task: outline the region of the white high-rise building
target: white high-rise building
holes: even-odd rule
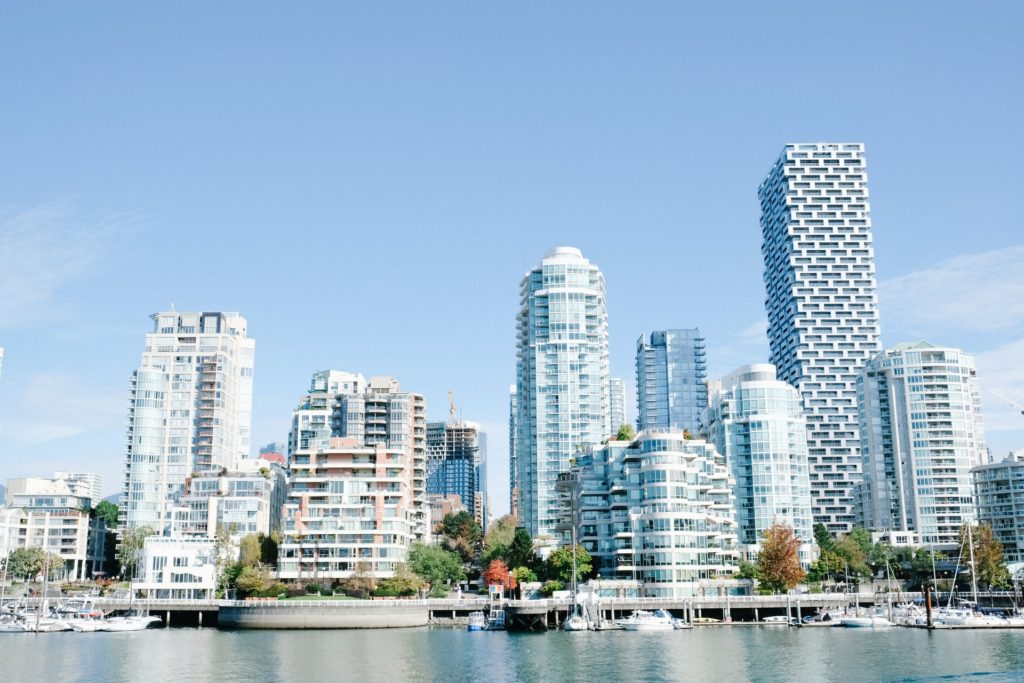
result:
[[[624,381],[620,378],[610,378],[609,382],[610,428],[610,433],[617,433],[618,428],[626,423],[625,406],[625,386]]]
[[[132,374],[128,418],[122,521],[128,527],[148,526],[160,533],[170,528],[177,499],[185,492],[185,480],[191,473],[222,469],[235,470],[238,462],[249,455],[252,405],[253,366],[255,341],[247,336],[247,321],[237,313],[209,312],[179,312],[173,310],[153,315],[154,329],[148,334],[139,369]]]
[[[832,533],[850,531],[855,521],[854,487],[860,476],[860,441],[856,394],[856,378],[866,362],[881,350],[864,146],[859,143],[787,144],[759,190],[771,362],[777,367],[779,378],[793,385],[801,393],[808,425],[808,446],[814,522],[824,523]]]
[[[568,471],[572,457],[589,447],[599,445],[610,433],[608,330],[603,273],[574,247],[558,247],[549,251],[537,266],[525,274],[521,282],[520,310],[517,317],[517,423],[516,453],[519,520],[535,538],[543,535],[555,540],[560,512],[556,484],[560,473]]]
[[[807,430],[799,393],[789,384],[776,379],[776,370],[771,364],[757,364],[740,368],[713,385],[703,421],[709,439],[723,456],[734,478],[739,539],[752,557],[756,555],[764,532],[776,522],[790,526],[801,541],[800,560],[807,567],[815,558],[811,501],[807,456]]]
[[[988,460],[974,359],[960,350],[920,342],[898,345],[879,354],[866,365],[859,379],[861,434],[864,461],[862,493],[863,525],[874,531],[915,532],[920,543],[929,546],[956,547],[960,525],[975,518],[971,470]]]

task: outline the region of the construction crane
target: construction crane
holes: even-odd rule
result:
[[[450,418],[450,424],[454,425],[457,423],[456,416],[456,410],[452,390],[449,390],[448,393],[449,408]]]
[[[1021,415],[1024,416],[1024,406],[1016,402],[996,391],[990,390],[992,394],[996,396],[1020,412]]]

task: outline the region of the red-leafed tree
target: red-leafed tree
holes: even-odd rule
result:
[[[483,575],[488,586],[493,585],[501,585],[505,591],[514,590],[517,585],[516,579],[503,560],[495,559],[488,566]]]
[[[762,587],[772,592],[781,592],[792,588],[805,579],[805,573],[800,564],[799,549],[801,542],[794,534],[792,527],[776,522],[764,531],[758,559],[758,574]]]

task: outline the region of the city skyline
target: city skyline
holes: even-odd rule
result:
[[[1024,421],[991,390],[1024,403],[1024,251],[1018,223],[1024,204],[1016,188],[1021,92],[1010,87],[1023,54],[1012,22],[938,6],[928,17],[910,8],[885,8],[884,21],[824,7],[809,19],[796,7],[694,16],[684,9],[607,10],[597,18],[569,10],[525,8],[514,22],[494,8],[461,13],[413,8],[396,24],[368,10],[340,12],[313,26],[302,13],[261,22],[213,7],[209,27],[186,51],[162,36],[187,29],[190,19],[167,8],[148,16],[121,8],[146,48],[130,65],[104,34],[114,15],[74,7],[43,25],[22,9],[11,13],[0,52],[11,65],[43,51],[52,57],[2,75],[6,91],[24,93],[0,113],[8,129],[26,131],[6,141],[0,234],[0,344],[6,351],[0,387],[0,480],[63,469],[97,471],[112,494],[121,475],[128,375],[137,364],[146,315],[165,309],[241,311],[259,345],[254,374],[253,448],[286,439],[291,413],[312,372],[332,368],[394,376],[427,396],[430,420],[444,419],[446,391],[491,435],[491,500],[497,515],[507,506],[503,473],[518,279],[546,251],[560,244],[574,245],[602,268],[607,282],[611,376],[631,378],[636,337],[654,329],[699,326],[707,338],[709,380],[747,363],[768,362],[756,188],[787,141],[863,140],[869,159],[883,345],[923,339],[976,356],[987,436],[995,459],[1024,444]],[[762,27],[788,22],[831,30],[837,42],[871,35],[870,55],[861,61],[828,55],[802,67],[801,78],[860,83],[821,100],[784,92],[763,75],[763,56],[777,50],[777,34]],[[301,29],[311,29],[301,56],[290,52]],[[635,421],[635,389],[626,381],[626,412]],[[370,77],[345,66],[374,58]],[[355,321],[371,334],[346,334]],[[728,24],[732,40],[711,29]]]

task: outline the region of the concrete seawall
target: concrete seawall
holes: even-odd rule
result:
[[[346,601],[307,603],[281,601],[222,604],[219,612],[218,623],[221,628],[254,629],[338,629],[395,628],[425,626],[429,623],[429,606],[423,601]]]

